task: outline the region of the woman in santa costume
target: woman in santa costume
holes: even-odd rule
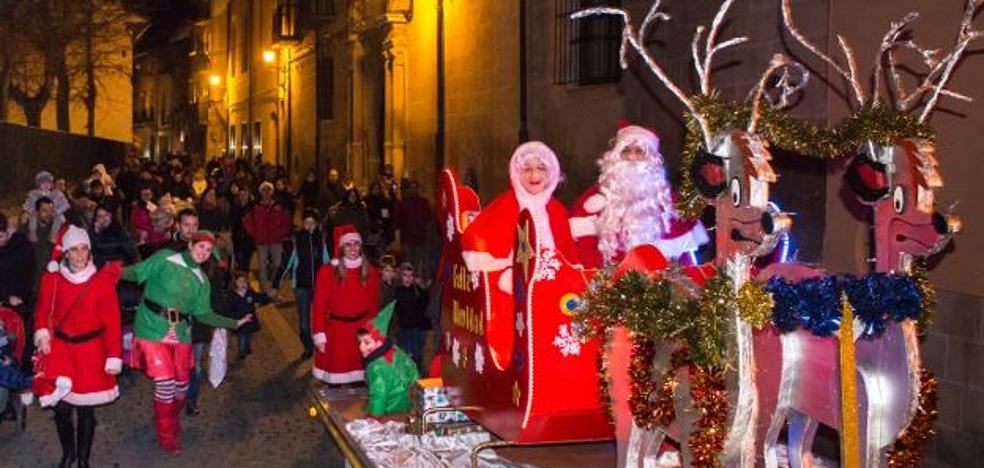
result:
[[[568,226],[568,213],[565,206],[551,196],[561,179],[561,172],[558,160],[553,151],[543,143],[535,141],[521,144],[514,152],[509,163],[511,188],[491,202],[466,229],[462,238],[462,257],[469,270],[491,273],[490,282],[497,285],[501,293],[512,294],[512,275],[511,268],[519,214],[524,209],[529,210],[537,227],[538,240],[542,249],[552,249],[569,264],[580,264],[580,258]]]
[[[77,461],[78,467],[88,467],[96,421],[94,414],[95,407],[113,402],[119,395],[115,377],[121,370],[122,362],[120,358],[122,351],[120,311],[115,287],[120,275],[121,265],[117,262],[108,263],[98,272],[92,260],[90,239],[85,230],[70,225],[63,233],[53,252],[53,259],[42,278],[35,313],[34,343],[40,353],[34,387],[42,406],[54,406],[56,428],[63,453],[59,467],[66,467]],[[77,430],[73,423],[73,413],[77,414]]]
[[[576,241],[582,261],[587,268],[596,268],[619,262],[630,249],[643,245],[654,245],[667,259],[677,259],[696,250],[709,239],[700,221],[679,219],[673,206],[672,190],[665,169],[665,162],[659,150],[659,138],[649,129],[623,122],[613,141],[612,147],[597,161],[600,168],[599,183],[585,191],[575,203],[571,212],[570,229]]]
[[[345,384],[364,381],[364,370],[362,360],[357,344],[358,329],[376,316],[379,309],[379,279],[377,271],[365,258],[362,251],[362,238],[352,225],[343,225],[334,229],[334,259],[319,269],[316,279],[311,323],[314,343],[317,350],[312,374],[316,378],[330,384]]]
[[[215,237],[209,231],[197,231],[190,236],[187,250],[178,253],[164,248],[142,262],[125,269],[122,279],[144,285],[144,299],[138,308],[134,324],[134,345],[130,367],[141,368],[155,382],[153,404],[159,448],[170,453],[180,453],[180,429],[179,414],[188,390],[190,375],[194,365],[189,318],[213,327],[235,329],[253,319],[251,315],[237,321],[214,313],[210,302],[211,286],[201,265],[211,258]]]

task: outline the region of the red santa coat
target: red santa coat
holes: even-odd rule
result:
[[[336,384],[364,381],[364,370],[361,356],[358,349],[357,329],[376,316],[379,309],[379,278],[376,268],[369,266],[367,278],[364,285],[360,277],[360,268],[346,268],[344,280],[340,282],[337,278],[334,265],[328,264],[320,268],[316,279],[311,321],[314,343],[325,343],[325,352],[316,352],[314,366],[312,372],[314,377],[326,382]]]
[[[598,185],[594,185],[583,193],[576,201],[571,210],[570,225],[570,231],[576,243],[578,252],[585,268],[595,269],[604,266],[603,256],[598,248],[599,238],[599,232],[596,223],[600,214],[605,207],[607,202]],[[698,220],[686,220],[682,219],[673,222],[669,232],[663,234],[660,239],[655,245],[666,258],[676,258],[688,252],[693,251],[708,241],[707,233]],[[624,257],[624,252],[615,260],[617,261]]]
[[[119,395],[115,376],[106,372],[107,367],[120,368],[122,351],[121,315],[115,286],[121,273],[121,266],[117,261],[107,264],[83,283],[77,284],[71,282],[60,272],[45,272],[41,279],[39,298],[35,311],[35,337],[46,334],[50,337],[50,350],[40,371],[46,381],[59,380],[59,386],[70,385],[68,393],[62,398],[65,402],[78,406],[96,406],[114,401]],[[95,336],[83,342],[70,342],[67,338],[77,338],[97,332]],[[45,395],[41,394],[42,405],[46,405]]]
[[[502,270],[512,265],[512,254],[516,240],[516,229],[519,218],[520,206],[514,191],[510,189],[491,202],[466,229],[462,235],[462,255],[469,269],[473,271],[492,272]],[[557,253],[565,258],[567,262],[573,265],[581,264],[581,259],[568,225],[568,211],[558,200],[551,198],[546,208],[549,219],[549,224]]]

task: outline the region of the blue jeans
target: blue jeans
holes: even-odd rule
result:
[[[424,329],[402,329],[399,333],[398,345],[409,354],[417,365],[419,370],[422,368],[422,361],[424,348],[428,331]]]
[[[242,356],[249,353],[251,349],[251,338],[252,332],[241,331],[237,331],[236,334],[237,334],[238,346],[239,355]]]
[[[311,308],[313,297],[312,290],[307,288],[295,288],[294,293],[297,305],[298,319],[299,337],[306,353],[313,352],[314,346],[311,331]]]
[[[209,343],[193,343],[194,367],[192,372],[187,395],[187,401],[192,404],[197,403],[197,399],[199,392],[200,386],[204,372],[202,368],[202,361],[205,349]]]

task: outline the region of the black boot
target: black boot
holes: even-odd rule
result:
[[[55,416],[54,418],[59,439],[63,454],[58,466],[60,468],[67,468],[72,466],[76,459],[75,431],[72,419],[72,413],[73,407],[66,403],[60,402],[54,407]]]
[[[89,468],[89,461],[96,423],[94,415],[94,408],[90,407],[78,408],[78,421],[77,444],[78,468]]]

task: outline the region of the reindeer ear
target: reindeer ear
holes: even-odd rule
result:
[[[862,201],[870,203],[883,199],[888,196],[890,189],[886,166],[867,157],[863,154],[859,154],[851,162],[845,175],[846,181]]]
[[[725,189],[727,184],[727,177],[723,161],[720,157],[701,151],[691,167],[691,177],[696,187],[702,196],[711,199],[715,198],[721,194]]]

